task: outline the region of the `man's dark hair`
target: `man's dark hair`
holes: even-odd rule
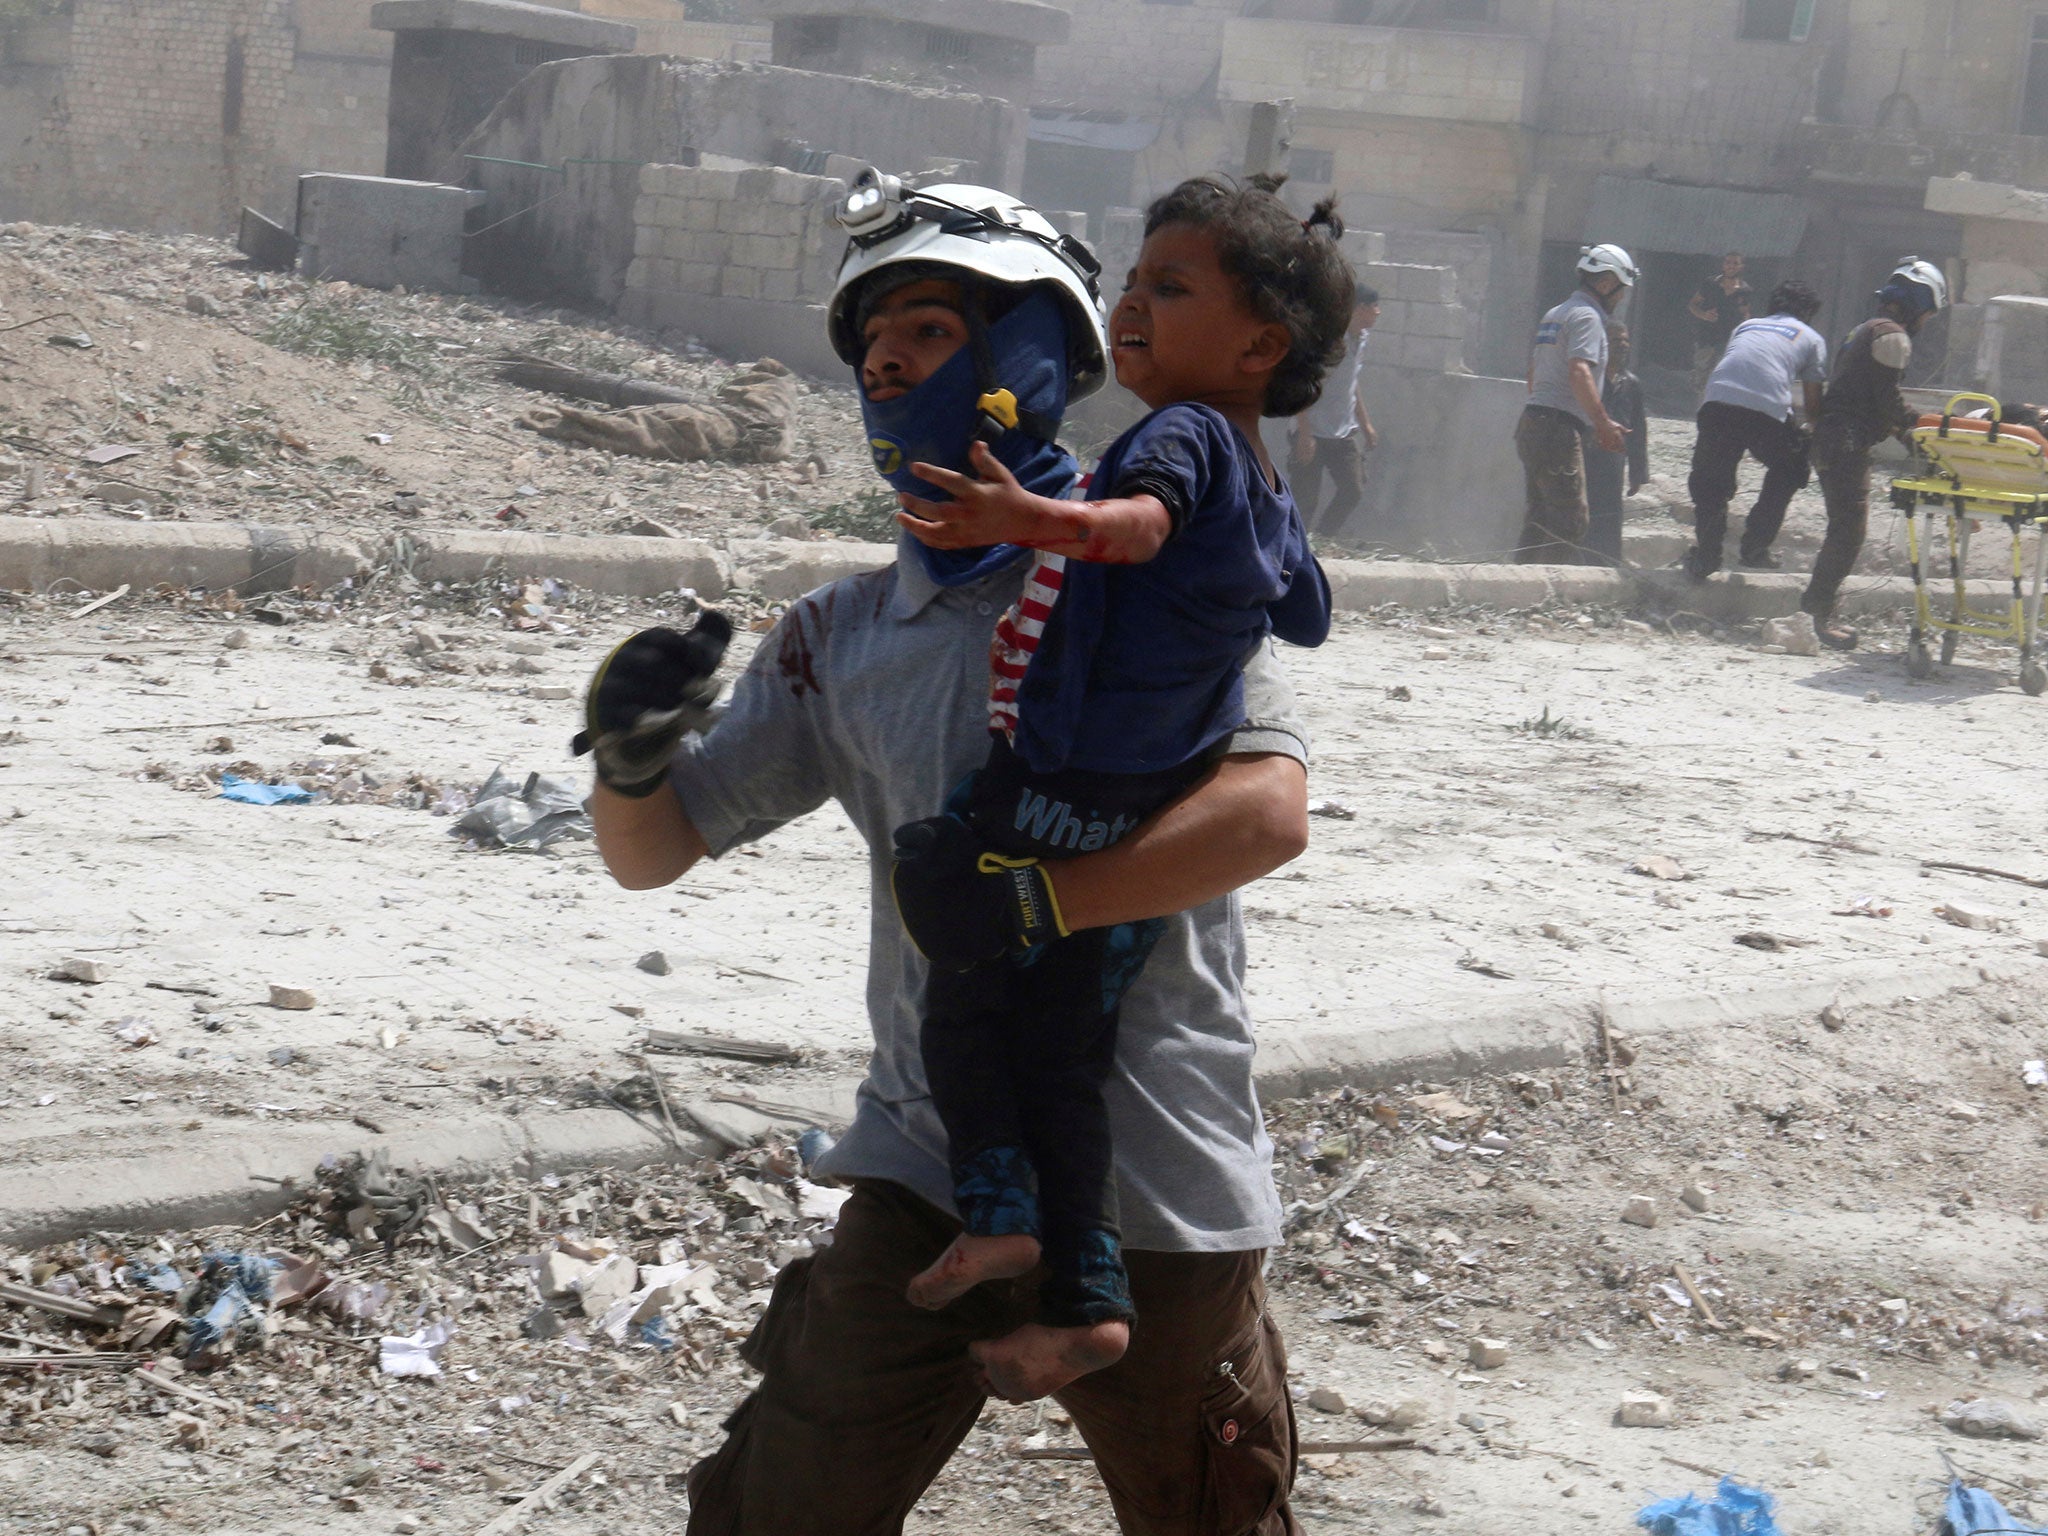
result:
[[[1354,308],[1377,307],[1381,302],[1380,291],[1371,285],[1361,282],[1356,285],[1354,296]]]
[[[1794,278],[1779,283],[1772,292],[1770,298],[1770,312],[1774,314],[1788,314],[1801,321],[1809,323],[1819,314],[1822,307],[1821,296],[1809,285]]]
[[[1333,196],[1318,203],[1307,221],[1297,218],[1275,194],[1286,178],[1259,176],[1242,183],[1216,175],[1187,179],[1154,201],[1146,211],[1145,236],[1175,223],[1206,231],[1215,242],[1219,266],[1237,281],[1242,301],[1259,319],[1285,327],[1290,348],[1268,379],[1263,414],[1278,417],[1294,416],[1320,399],[1325,372],[1342,358],[1357,287],[1355,272],[1337,244],[1345,231]]]

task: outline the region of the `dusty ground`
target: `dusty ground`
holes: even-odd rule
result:
[[[1610,1102],[1606,1074],[1589,1069],[1362,1093],[1346,1089],[1272,1109],[1291,1237],[1272,1265],[1276,1313],[1288,1337],[1305,1442],[1408,1440],[1407,1449],[1310,1457],[1296,1501],[1310,1531],[1490,1533],[1625,1529],[1644,1502],[1733,1472],[1778,1494],[1788,1533],[1929,1532],[1945,1453],[2023,1514],[2044,1470],[2038,1444],[1962,1439],[1936,1419],[1949,1401],[1997,1396],[2039,1420],[2043,1359],[2042,1096],[2020,1085],[2019,1060],[2043,1046],[2037,989],[1989,986],[1879,1012],[1851,1012],[1834,1033],[1808,1017],[1620,1043],[1635,1058]],[[411,1239],[390,1262],[306,1215],[242,1232],[85,1240],[23,1260],[19,1272],[59,1287],[165,1261],[192,1269],[202,1248],[245,1247],[317,1258],[345,1285],[389,1287],[375,1321],[343,1324],[312,1306],[288,1308],[268,1346],[179,1381],[246,1410],[199,1406],[111,1372],[0,1375],[0,1516],[22,1531],[312,1531],[477,1530],[499,1507],[497,1489],[523,1490],[590,1450],[602,1459],[537,1531],[678,1532],[686,1514],[676,1475],[718,1438],[718,1418],[747,1382],[732,1349],[765,1300],[767,1275],[824,1235],[824,1223],[775,1213],[797,1159],[785,1143],[692,1170],[449,1188],[441,1194],[496,1241]],[[1018,1455],[1076,1443],[1058,1409],[992,1407],[910,1525],[914,1532],[1110,1532],[1105,1500],[1087,1465]],[[709,1268],[669,1311],[676,1345],[610,1344],[568,1304],[560,1337],[534,1342],[520,1331],[539,1304],[527,1262],[565,1230],[637,1255]],[[443,1317],[457,1325],[438,1380],[378,1376],[369,1340]],[[0,1307],[0,1324],[40,1348],[91,1344],[91,1330]],[[1611,1423],[1624,1391],[1665,1395],[1676,1419],[1666,1430]],[[1478,1336],[1506,1344],[1506,1364],[1477,1371],[1464,1362]],[[1654,1231],[1617,1220],[1636,1195],[1656,1202]],[[1722,1327],[1710,1329],[1676,1278],[1681,1267]],[[1372,1426],[1392,1409],[1406,1413],[1398,1433]],[[1698,1215],[1678,1198],[1690,1186],[1710,1208]]]
[[[583,680],[608,645],[661,610],[565,595],[544,620],[513,618],[494,589],[355,604],[272,603],[273,625],[207,606],[132,599],[77,621],[59,604],[16,603],[0,631],[0,852],[19,892],[0,928],[0,1042],[17,1063],[0,1086],[0,1142],[18,1170],[242,1144],[259,1117],[269,1138],[348,1136],[359,1113],[388,1130],[564,1109],[580,1079],[618,1064],[649,1024],[759,1037],[809,1053],[798,1068],[735,1068],[767,1098],[828,1089],[858,1067],[866,919],[861,849],[835,808],[656,894],[620,893],[580,841],[537,855],[475,851],[433,807],[458,807],[492,770],[578,775],[566,752]],[[2035,975],[2048,897],[2024,886],[1920,867],[1927,858],[2039,873],[2048,803],[2021,793],[2046,716],[2009,682],[2002,650],[1968,651],[1948,678],[1916,684],[1884,653],[1818,660],[1756,654],[1738,635],[1660,634],[1616,614],[1476,612],[1348,618],[1323,651],[1289,656],[1316,741],[1311,853],[1247,892],[1257,1016],[1276,1060],[1313,1061],[1377,1031],[1585,1002],[1744,992],[1949,962]],[[217,798],[222,774],[303,781],[324,804],[258,807]],[[311,1012],[269,1007],[271,984],[311,988]],[[105,968],[96,986],[50,978],[73,957]],[[694,1094],[729,1085],[699,1066],[684,1084]],[[133,1020],[157,1039],[138,1049],[118,1033]],[[658,949],[667,975],[637,964]]]

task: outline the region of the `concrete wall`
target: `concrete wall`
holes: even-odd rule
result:
[[[891,167],[916,168],[940,152],[968,161],[967,178],[1013,189],[1021,180],[1025,113],[994,99],[777,68],[612,55],[566,61],[537,68],[497,107],[463,147],[467,153],[527,166],[469,161],[467,184],[492,193],[481,223],[497,226],[471,241],[471,271],[496,288],[567,295],[609,307],[623,294],[636,240],[635,212],[644,165],[688,165],[712,155],[755,165],[776,165],[797,144]]]
[[[242,202],[288,210],[295,177],[305,170],[376,171],[382,163],[386,41],[367,29],[368,0],[77,0],[69,14],[9,33],[0,70],[0,129],[10,147],[0,166],[0,217],[170,230],[227,231]]]
[[[1477,33],[1265,19],[1233,19],[1224,25],[1217,90],[1222,99],[1248,103],[1291,96],[1300,111],[1448,120],[1471,124],[1519,124],[1530,120],[1542,67],[1542,47],[1535,39],[1511,34]]]
[[[1217,66],[1226,22],[1242,13],[1244,0],[1192,0],[1186,4],[1151,4],[1138,0],[1070,0],[1071,21],[1067,42],[1039,48],[1032,105],[1111,108],[1146,118],[1155,117],[1169,103],[1184,110],[1202,92]],[[1132,68],[1133,60],[1143,60],[1142,68]]]
[[[844,371],[826,342],[823,305],[830,295],[844,241],[833,215],[845,185],[835,178],[803,175],[774,167],[736,170],[650,165],[640,171],[640,195],[634,207],[635,249],[618,312],[630,324],[688,333],[731,356],[771,355],[805,372],[834,377]]]

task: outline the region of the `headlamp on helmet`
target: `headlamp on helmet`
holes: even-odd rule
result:
[[[866,167],[855,179],[837,214],[838,221],[853,239],[872,238],[889,229],[904,218],[903,187],[899,177],[882,173],[872,167]]]

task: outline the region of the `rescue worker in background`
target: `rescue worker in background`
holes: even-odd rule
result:
[[[1685,575],[1698,583],[1722,568],[1728,507],[1736,491],[1739,466],[1746,453],[1765,466],[1765,479],[1744,524],[1737,558],[1744,569],[1771,570],[1780,564],[1770,549],[1783,524],[1790,499],[1811,481],[1807,435],[1818,416],[1826,379],[1827,345],[1811,323],[1822,305],[1818,294],[1804,283],[1788,279],[1771,293],[1769,314],[1738,325],[1709,380],[1697,417],[1698,430],[1689,479],[1697,541],[1685,558]]]
[[[1288,472],[1303,520],[1311,533],[1334,538],[1360,506],[1364,488],[1364,455],[1377,447],[1378,436],[1362,398],[1362,364],[1373,328],[1381,314],[1381,296],[1375,288],[1361,282],[1356,285],[1351,319],[1347,329],[1345,358],[1327,374],[1320,399],[1295,419]],[[1334,487],[1328,508],[1318,520],[1317,508],[1326,471]]]
[[[1751,285],[1744,279],[1745,259],[1741,252],[1729,252],[1723,257],[1721,271],[1704,279],[1689,302],[1688,312],[1696,322],[1693,381],[1694,397],[1700,398],[1736,327],[1751,318]]]
[[[1515,429],[1516,446],[1525,470],[1527,511],[1515,558],[1522,563],[1583,563],[1589,520],[1585,466],[1585,439],[1589,434],[1602,450],[1621,452],[1628,435],[1610,416],[1601,398],[1608,365],[1607,318],[1638,279],[1636,264],[1621,246],[1602,244],[1584,249],[1577,265],[1580,288],[1544,316],[1537,329],[1528,372],[1528,401]]]
[[[1906,258],[1877,293],[1878,314],[1857,327],[1841,346],[1816,419],[1811,455],[1826,507],[1826,533],[1800,607],[1813,616],[1820,643],[1843,652],[1856,646],[1857,631],[1833,616],[1839,591],[1860,554],[1867,531],[1869,456],[1873,447],[1888,436],[1903,436],[1916,420],[1904,401],[1900,386],[1912,352],[1911,337],[1948,303],[1947,281],[1936,265],[1917,258]]]
[[[1629,329],[1618,321],[1608,321],[1609,366],[1602,399],[1609,414],[1627,433],[1626,453],[1612,453],[1596,446],[1585,450],[1589,520],[1586,548],[1603,563],[1619,567],[1623,562],[1622,542],[1626,497],[1639,491],[1648,479],[1648,426],[1645,398],[1640,379],[1630,370],[1631,344]]]

